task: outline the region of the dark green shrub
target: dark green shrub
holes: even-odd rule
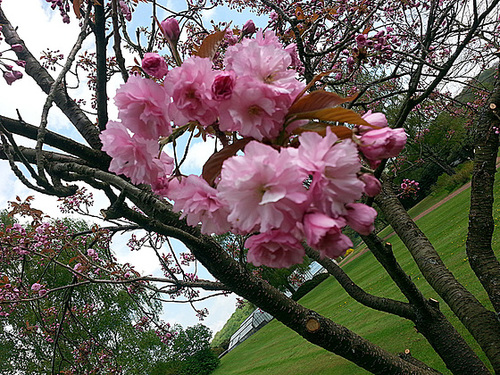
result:
[[[182,368],[179,374],[182,375],[207,375],[214,371],[217,367],[219,363],[218,357],[213,350],[209,349],[204,349],[187,358],[183,363]]]
[[[295,301],[297,301],[308,293],[312,290],[329,276],[327,273],[321,273],[316,275],[311,279],[303,283],[292,296],[291,298]]]
[[[473,165],[473,161],[469,161],[460,165],[456,169],[456,173],[452,175],[444,174],[439,177],[436,183],[432,188],[432,193],[438,195],[444,192],[450,193],[470,181],[472,175]]]

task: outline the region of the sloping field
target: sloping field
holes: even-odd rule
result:
[[[213,375],[262,374],[283,375],[362,374],[369,373],[355,365],[310,343],[277,321],[273,321],[221,359],[221,364]],[[424,337],[416,332],[411,322],[388,314],[372,310],[359,304],[347,295],[334,279],[330,277],[302,299],[300,303],[319,312],[388,350],[396,354],[410,348],[412,355],[444,373],[449,373],[439,357],[434,353]],[[418,225],[428,236],[448,266],[459,280],[471,290],[483,303],[488,303],[486,296],[466,261],[465,246],[468,218],[468,207],[470,196],[469,188],[430,213],[418,220]],[[350,277],[369,293],[404,300],[402,295],[370,252],[366,252],[343,267]],[[426,297],[440,299],[425,281],[398,237],[394,236],[387,240],[393,244],[393,249],[400,264],[422,290]],[[500,194],[500,184],[496,184],[494,214],[496,227],[500,222],[500,205],[498,201]],[[465,334],[466,330],[457,319],[453,317],[447,306],[441,302],[441,308],[461,333]],[[496,230],[493,244],[498,256],[500,235]],[[471,338],[469,341],[484,360],[484,356]],[[411,213],[417,214],[423,211],[416,206]],[[430,204],[424,200],[419,205],[427,208]]]

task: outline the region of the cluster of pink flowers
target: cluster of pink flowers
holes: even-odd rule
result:
[[[398,156],[406,141],[404,129],[389,129],[384,114],[368,112],[362,117],[370,126],[357,126],[351,139],[340,140],[327,126],[324,136],[308,130],[297,136],[291,133],[305,122],[292,120],[288,111],[305,86],[291,69],[292,57],[272,32],[259,31],[254,39],[246,38],[227,49],[224,59],[225,71],[214,70],[210,59],[193,56],[185,60],[182,65],[167,72],[156,57],[147,56],[143,68],[148,74],[158,79],[164,77],[163,86],[152,80],[135,76],[119,89],[115,98],[121,122],[110,121],[101,136],[103,148],[112,158],[110,171],[128,176],[132,182],[149,184],[156,193],[174,201],[174,211],[181,212],[191,226],[201,225],[201,231],[206,234],[231,232],[244,235],[253,234],[244,244],[248,249],[247,259],[256,266],[285,267],[302,262],[304,255],[303,242],[320,251],[323,256],[338,257],[352,246],[352,242],[341,230],[347,225],[365,236],[372,231],[376,212],[373,208],[357,202],[364,194],[374,197],[380,190],[380,183],[373,175],[362,173],[362,158],[375,168],[382,159]],[[182,176],[171,158],[159,149],[158,139],[166,137],[187,124],[195,124],[204,131],[214,133],[237,134],[243,153],[237,153],[237,149],[225,159],[213,179],[196,175]]]
[[[414,180],[404,179],[400,186],[400,191],[399,195],[404,198],[413,197],[411,196],[416,197],[417,193],[420,189],[419,184],[420,183]]]

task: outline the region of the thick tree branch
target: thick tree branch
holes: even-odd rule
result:
[[[446,266],[430,242],[413,221],[394,194],[390,182],[386,180],[383,185],[382,193],[375,198],[375,203],[381,208],[390,224],[408,249],[423,275],[433,288],[450,307],[480,345],[488,357],[496,371],[500,371],[500,323],[493,312],[486,309],[463,285],[459,283],[451,272]]]

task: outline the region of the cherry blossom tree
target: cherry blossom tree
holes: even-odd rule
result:
[[[51,0],[52,8],[59,10],[64,22],[79,22],[82,30],[69,56],[46,56],[46,67],[31,52],[0,7],[0,23],[9,54],[47,95],[39,125],[31,125],[21,120],[0,116],[3,147],[1,158],[8,160],[17,177],[32,190],[62,197],[74,197],[83,183],[104,192],[110,203],[101,213],[116,232],[140,226],[148,233],[144,239],[133,239],[133,245],[153,244],[166,277],[154,281],[166,283],[168,294],[183,293],[188,302],[197,298],[195,288],[235,293],[257,305],[308,340],[376,374],[433,373],[433,369],[413,357],[393,355],[342,326],[288,298],[248,270],[243,259],[257,266],[288,267],[302,262],[304,255],[322,264],[355,300],[367,306],[411,320],[454,374],[488,374],[488,369],[439,309],[439,304],[423,295],[395,259],[390,244],[385,244],[372,232],[376,211],[370,206],[375,202],[409,250],[424,277],[477,341],[496,372],[500,372],[500,281],[500,266],[491,246],[493,186],[498,139],[498,81],[484,105],[479,107],[472,133],[476,147],[467,253],[470,264],[491,301],[493,311],[484,305],[454,276],[402,206],[393,187],[387,164],[402,151],[407,137],[404,128],[417,111],[436,116],[428,102],[453,101],[453,85],[471,84],[469,78],[497,63],[499,1],[434,0],[426,2],[402,1],[211,1],[186,1],[186,11],[173,12],[158,0],[103,1],[65,0]],[[358,233],[404,295],[406,302],[371,295],[356,285],[332,259],[344,254],[353,243],[341,230],[348,225]],[[269,15],[269,25],[259,29],[250,21],[244,25],[214,24],[208,30],[202,21],[202,10],[221,4]],[[182,242],[190,252],[218,281],[201,280],[183,271],[182,260],[161,253],[161,246],[172,237]],[[193,138],[217,141],[215,151],[205,164],[201,174],[184,175],[183,166]],[[87,70],[95,115],[88,115],[81,103],[71,98],[65,77],[77,67]],[[51,105],[55,104],[85,140],[85,145],[46,129]],[[211,236],[229,232],[247,237],[237,260]],[[118,74],[124,82],[115,95],[118,119],[108,117],[108,79]],[[141,25],[134,37],[129,25],[140,6],[147,6],[153,16],[150,25]],[[5,81],[13,86],[20,77],[1,57]],[[95,38],[95,53],[91,56],[80,49],[90,34]],[[37,141],[34,147],[21,146],[14,135]],[[124,275],[110,274],[108,282],[123,282]],[[58,64],[58,76],[54,79],[46,69]],[[164,20],[156,19],[159,10],[168,14]],[[73,269],[74,275],[83,277],[84,269]],[[96,278],[85,273],[90,283]]]

